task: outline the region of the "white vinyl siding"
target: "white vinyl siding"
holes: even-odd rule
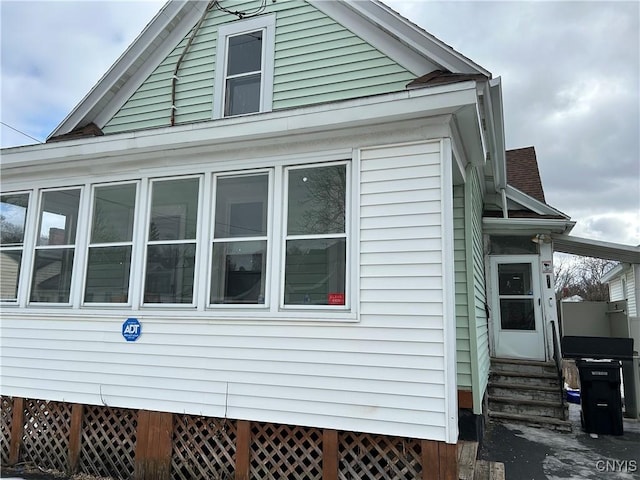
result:
[[[452,193],[443,191],[440,142],[367,149],[353,154],[354,197],[359,204],[354,210],[354,252],[360,260],[355,270],[357,291],[359,318],[346,321],[319,321],[274,317],[241,317],[230,312],[228,316],[172,309],[110,310],[12,310],[3,312],[1,344],[3,376],[0,391],[5,395],[203,415],[368,432],[454,442],[456,433],[447,429],[447,364],[446,329],[444,313],[447,309],[443,276],[443,197]],[[125,342],[120,330],[127,317],[138,317],[143,331],[137,342]]]
[[[609,282],[609,293],[610,301],[627,300],[628,316],[637,316],[637,301],[635,293],[636,291],[636,283],[633,268],[627,268],[617,275],[617,277]]]
[[[622,277],[619,277],[609,283],[609,293],[610,301],[622,300],[625,299],[625,294],[624,296],[622,281]]]
[[[276,14],[275,54],[273,82],[273,110],[296,107],[403,90],[414,76],[389,58],[324,14],[302,0],[287,0],[274,3],[268,2],[264,14]],[[176,91],[176,125],[211,120],[213,113],[218,27],[241,22],[234,16],[213,8],[207,15],[181,65]],[[160,64],[102,129],[106,134],[166,126],[170,125],[171,107],[171,82],[176,63],[187,43],[190,32]],[[260,6],[260,0],[244,0],[233,4],[233,10],[254,10]]]

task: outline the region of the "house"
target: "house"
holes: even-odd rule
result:
[[[631,317],[638,317],[637,300],[640,296],[637,291],[640,287],[640,282],[636,282],[636,278],[640,277],[640,265],[636,264],[620,263],[607,272],[602,278],[602,282],[607,284],[609,288],[609,297],[610,301],[627,300],[628,315]]]
[[[492,357],[547,363],[554,358],[555,307],[552,262],[552,236],[565,235],[574,226],[568,217],[545,203],[533,148],[505,152],[500,79],[381,3],[312,0],[209,2],[171,0],[44,143],[2,151],[2,216],[11,237],[2,237],[2,327],[3,462],[46,457],[51,467],[128,478],[356,478],[363,469],[380,478],[455,478],[457,440],[482,435]],[[52,454],[45,438],[60,439]]]

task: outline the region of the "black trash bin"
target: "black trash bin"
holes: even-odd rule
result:
[[[588,433],[618,435],[623,435],[622,402],[620,389],[621,385],[621,378],[620,373],[621,363],[617,360],[606,360],[578,359],[576,363],[579,373],[581,388],[581,417],[583,429]]]

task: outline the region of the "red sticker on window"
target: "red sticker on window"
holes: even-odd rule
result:
[[[331,305],[345,305],[345,294],[343,293],[329,293],[328,296],[328,304]]]

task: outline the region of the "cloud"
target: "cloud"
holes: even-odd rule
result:
[[[639,244],[640,205],[640,4],[636,2],[411,2],[387,0],[388,4],[463,54],[502,78],[507,149],[535,145],[547,201],[579,222],[574,232],[606,240],[634,244]]]
[[[73,1],[45,2],[41,1],[1,1],[0,6],[2,34],[1,40],[2,78],[1,96],[3,121],[39,139],[44,139],[96,83],[139,33],[161,6],[163,2]],[[20,144],[25,144],[25,137],[16,137],[3,126],[2,147],[10,145],[6,140],[13,140]]]
[[[623,238],[634,244],[640,243],[637,214],[640,208],[640,4],[636,2],[435,2],[386,0],[387,4],[458,51],[503,79],[506,139],[507,148],[535,145],[547,202],[579,221],[576,230],[613,241]],[[2,121],[43,140],[96,83],[163,5],[163,1],[5,1],[0,2],[1,33]],[[2,126],[2,147],[33,142]],[[599,224],[595,219],[612,216],[634,224],[621,238],[619,224]]]

